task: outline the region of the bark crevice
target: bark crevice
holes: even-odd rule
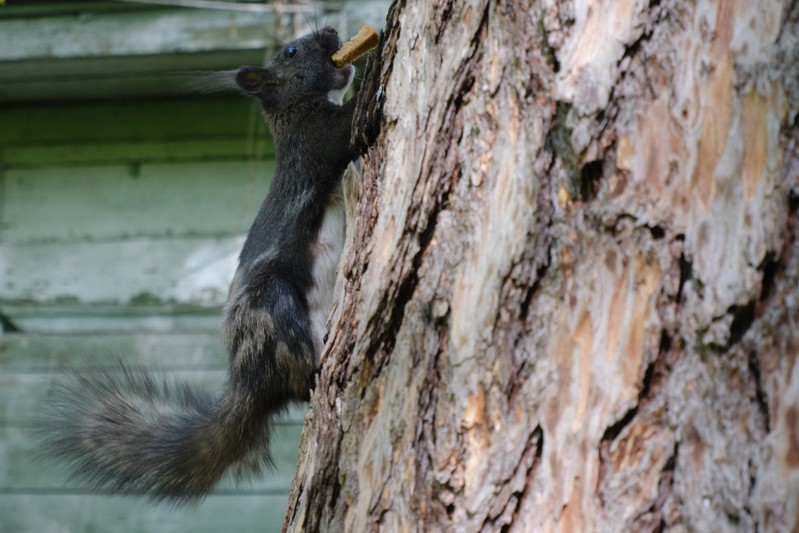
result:
[[[501,532],[505,533],[516,520],[520,512],[523,503],[527,500],[533,489],[533,484],[535,480],[535,474],[541,462],[543,454],[545,440],[543,428],[538,424],[528,439],[528,445],[522,455],[523,458],[528,456],[529,451],[531,448],[530,443],[535,442],[535,450],[533,458],[525,472],[524,477],[525,482],[522,488],[514,492],[512,496],[515,500],[515,504],[512,511],[509,524],[502,524]]]
[[[799,120],[797,1],[725,2],[720,0],[619,2],[447,2],[393,5],[384,37],[380,134],[365,157],[363,191],[346,268],[341,310],[312,409],[313,460],[300,461],[302,511],[289,516],[296,530],[542,531],[639,530],[787,529],[799,525],[799,513],[785,504],[786,489],[799,472],[793,427],[797,417],[797,323]]]

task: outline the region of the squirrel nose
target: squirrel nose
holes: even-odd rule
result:
[[[325,27],[323,31],[326,33],[337,36],[337,32],[334,28],[330,27]]]

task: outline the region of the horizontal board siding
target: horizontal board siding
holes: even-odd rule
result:
[[[42,451],[30,443],[36,443],[38,438],[32,427],[0,426],[0,457],[13,458],[0,464],[0,494],[12,492],[62,492],[67,489],[72,490],[80,490],[81,485],[70,478],[64,464],[42,457]],[[272,432],[271,450],[276,469],[267,469],[260,475],[237,484],[229,477],[223,479],[215,489],[215,492],[229,493],[244,492],[267,494],[275,494],[282,491],[288,493],[296,467],[299,439],[302,428],[301,424],[276,424]]]
[[[83,357],[96,356],[105,353],[121,358],[134,359],[140,365],[153,368],[163,366],[174,368],[220,367],[226,363],[227,356],[219,333],[213,332],[202,333],[132,334],[60,335],[29,335],[11,334],[0,336],[0,369],[13,372],[36,372],[49,371],[65,365],[77,365]]]
[[[13,245],[0,245],[0,276],[2,280],[0,304],[7,312],[4,302],[54,303],[61,302],[78,302],[87,304],[110,303],[122,305],[142,303],[184,304],[208,307],[220,307],[226,300],[229,284],[233,276],[244,236],[223,238],[182,238],[168,239],[134,238],[112,242],[54,243],[17,246]]]
[[[175,509],[136,498],[123,498],[94,494],[68,477],[63,465],[44,457],[35,433],[42,407],[54,380],[65,379],[62,368],[66,365],[87,371],[86,362],[112,363],[118,360],[147,367],[157,376],[184,381],[211,392],[219,392],[226,377],[227,358],[218,333],[206,333],[45,335],[9,334],[0,336],[0,532],[93,531],[280,531],[289,488],[296,468],[298,446],[306,404],[297,404],[274,422],[271,446],[276,467],[238,485],[229,478],[223,479],[210,496],[197,506]]]
[[[267,190],[274,167],[273,152],[260,115],[249,101],[239,97],[212,97],[180,100],[0,108],[0,142],[0,311],[27,333],[0,335],[0,532],[97,531],[280,531],[290,482],[295,470],[305,404],[295,406],[275,422],[272,440],[276,469],[238,486],[227,478],[203,504],[177,510],[135,498],[127,499],[93,494],[66,476],[60,466],[39,459],[40,446],[33,433],[53,385],[68,367],[88,371],[88,362],[142,366],[169,380],[181,380],[218,395],[224,384],[228,356],[221,343],[219,320],[244,236]]]
[[[238,96],[207,96],[164,100],[136,100],[64,105],[55,103],[35,106],[0,107],[0,122],[6,127],[0,128],[0,149],[33,145],[89,143],[95,145],[123,142],[161,142],[226,138],[266,138],[266,127],[255,105],[248,99]]]
[[[70,379],[60,376],[58,372],[46,373],[14,373],[6,371],[0,377],[0,423],[17,426],[27,426],[35,423],[41,411],[42,404],[48,401],[51,388],[56,379]],[[168,381],[181,381],[197,388],[217,395],[221,393],[226,374],[225,369],[169,370],[153,368],[153,376],[159,379],[163,378]],[[300,423],[306,404],[300,404],[275,420],[283,423]],[[114,365],[121,361],[117,357],[108,361],[83,359],[84,363],[102,362]],[[124,363],[136,367],[136,363],[126,359]],[[78,360],[78,367],[87,370]]]
[[[116,162],[129,162],[133,164],[160,162],[233,160],[238,161],[269,159],[273,158],[272,144],[264,139],[250,139],[239,137],[229,138],[220,137],[211,139],[157,141],[86,143],[71,143],[13,146],[2,149],[2,159],[9,168],[21,168],[54,167],[106,164]]]
[[[85,13],[27,19],[11,19],[0,23],[4,37],[0,42],[0,61],[31,60],[41,58],[62,58],[60,59],[156,54],[178,52],[189,53],[216,50],[260,49],[278,46],[274,32],[264,31],[273,21],[273,13],[260,13],[228,11],[222,15],[214,10],[192,9],[183,10],[167,9],[147,9],[108,14],[99,9],[87,17]]]
[[[13,323],[23,331],[32,334],[104,334],[108,332],[149,334],[174,332],[195,333],[204,333],[218,330],[221,310],[216,308],[186,309],[182,306],[161,305],[162,309],[156,309],[150,305],[121,307],[117,306],[92,306],[74,302],[62,304],[45,306],[34,303],[23,303],[15,305],[4,304],[0,309],[5,315],[13,318]]]
[[[217,161],[198,163],[145,164],[9,170],[5,174],[3,243],[17,245],[56,242],[106,241],[141,237],[170,238],[239,235],[247,230],[268,190],[269,180],[274,171],[274,161]]]
[[[115,366],[119,361],[131,366],[145,367],[156,375],[184,381],[213,393],[220,393],[226,376],[227,356],[218,335],[210,333],[147,335],[120,334],[104,335],[32,335],[10,334],[0,336],[0,423],[14,425],[30,425],[37,415],[41,402],[45,402],[52,382],[61,376],[64,368],[88,369],[88,365],[99,364]],[[279,418],[280,423],[301,424],[306,408],[305,404],[297,404]]]
[[[0,22],[0,102],[55,100],[59,101],[92,98],[124,98],[188,93],[188,89],[171,76],[175,71],[229,69],[246,64],[259,65],[283,43],[328,22],[335,23],[344,40],[354,34],[362,24],[382,27],[389,6],[386,0],[353,0],[349,2],[294,2],[275,8],[267,3],[227,2],[228,9],[200,9],[106,1],[84,2],[49,2],[45,5],[22,1],[4,2]]]
[[[0,530],[4,533],[88,533],[93,532],[190,533],[277,533],[281,530],[289,494],[266,495],[262,494],[249,495],[245,494],[211,495],[198,505],[175,508],[164,505],[157,505],[138,499],[76,494],[0,494]]]
[[[47,332],[48,323],[26,312],[22,318],[13,315],[24,304],[109,304],[131,306],[159,304],[219,309],[224,303],[243,239],[268,189],[275,164],[262,120],[250,103],[234,97],[164,101],[39,108],[0,109],[0,118],[16,126],[0,132],[0,216],[0,310],[24,329]],[[54,321],[51,331],[59,331],[60,323]],[[91,321],[82,320],[84,331]],[[107,327],[126,327],[108,322]]]

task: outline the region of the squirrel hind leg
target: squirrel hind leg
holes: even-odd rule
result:
[[[279,410],[292,400],[308,400],[318,368],[318,355],[314,347],[310,322],[304,301],[298,291],[289,283],[275,276],[269,276],[264,279],[251,281],[240,293],[232,298],[226,311],[226,339],[231,355],[231,379],[261,398],[272,409]]]
[[[287,343],[280,341],[277,345],[275,351],[275,357],[279,375],[286,378],[288,387],[293,397],[299,400],[306,401],[310,400],[310,393],[315,384],[315,376],[318,371],[317,357],[314,355],[312,346],[295,346],[293,350]]]

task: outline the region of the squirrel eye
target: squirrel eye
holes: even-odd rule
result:
[[[285,58],[291,58],[296,55],[296,54],[298,50],[296,47],[288,47],[284,50],[283,54]]]

